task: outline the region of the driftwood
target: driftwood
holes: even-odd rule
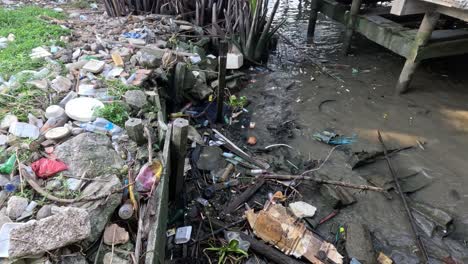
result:
[[[327,184],[345,187],[354,189],[365,190],[380,192],[386,193],[387,191],[383,188],[366,185],[360,185],[343,182],[339,181],[327,180],[316,178],[311,176],[291,175],[279,175],[272,174],[268,175],[265,175],[257,176],[257,178],[269,179],[284,180],[306,180],[315,182],[321,184]]]
[[[237,208],[248,200],[252,195],[256,193],[261,186],[265,183],[265,180],[261,179],[258,182],[253,185],[249,187],[241,194],[236,198],[227,206],[223,212],[224,215],[232,213]]]

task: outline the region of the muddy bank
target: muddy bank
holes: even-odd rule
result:
[[[286,26],[283,30],[285,38],[280,38],[277,51],[270,58],[269,66],[275,72],[251,72],[251,81],[242,92],[252,102],[248,109],[252,115],[249,121],[256,122],[255,133],[259,140],[255,148],[259,150],[271,144],[286,143],[311,160],[324,159],[330,151],[331,147],[314,140],[312,134],[328,129],[340,134],[358,137],[356,141],[345,149],[334,151],[320,172],[332,178],[365,184],[372,176],[391,177],[385,163],[381,160],[357,170],[352,170],[347,162],[352,152],[381,150],[377,140],[376,130],[382,130],[385,138],[392,148],[415,146],[413,149],[401,152],[393,157],[393,162],[400,176],[416,173],[429,184],[409,195],[410,199],[426,203],[449,212],[454,218],[454,227],[445,239],[425,239],[432,257],[439,258],[449,252],[467,261],[466,240],[468,236],[468,207],[467,179],[464,175],[467,168],[463,153],[468,143],[466,135],[467,125],[466,89],[468,82],[461,69],[466,68],[466,58],[444,58],[425,61],[416,75],[409,94],[399,97],[394,96],[394,88],[403,63],[403,59],[359,36],[353,41],[353,55],[346,57],[339,56],[340,40],[342,27],[321,16],[318,23],[314,45],[305,44],[307,24],[307,2],[290,1],[288,11],[283,7],[283,15],[287,16]],[[326,237],[332,225],[356,220],[367,224],[375,237],[375,242],[398,263],[418,263],[418,259],[410,253],[414,245],[408,222],[396,193],[391,201],[379,194],[357,192],[357,203],[341,211],[332,223],[322,226],[318,231]],[[308,188],[302,185],[301,190],[311,204],[319,203]],[[325,73],[317,68],[317,64],[327,69]],[[253,133],[241,130],[241,135]]]

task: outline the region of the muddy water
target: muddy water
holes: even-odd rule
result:
[[[390,148],[416,145],[414,149],[402,152],[392,158],[398,173],[405,176],[418,171],[430,184],[424,188],[409,195],[410,199],[428,204],[445,210],[454,216],[454,230],[446,237],[442,239],[437,235],[432,238],[424,237],[431,257],[431,263],[441,263],[442,258],[450,255],[468,264],[468,166],[466,153],[468,148],[468,79],[465,72],[468,65],[466,58],[443,58],[423,63],[417,73],[409,94],[398,97],[394,96],[394,86],[404,61],[400,57],[358,36],[353,42],[353,55],[344,58],[339,55],[343,27],[320,15],[317,25],[316,34],[313,45],[306,44],[308,2],[298,0],[282,1],[277,20],[287,19],[281,33],[285,37],[280,39],[276,52],[270,56],[269,66],[275,72],[263,72],[253,71],[251,83],[241,92],[253,102],[249,107],[253,121],[257,123],[255,132],[259,139],[257,150],[271,144],[282,143],[289,144],[303,156],[312,159],[323,159],[330,153],[331,147],[313,140],[313,133],[331,129],[340,134],[357,136],[357,141],[345,149],[334,151],[320,171],[334,179],[363,184],[369,184],[365,179],[376,175],[391,177],[384,161],[379,161],[358,170],[351,170],[347,164],[350,152],[380,150],[376,134],[376,130],[381,130]],[[393,193],[394,199],[390,201],[380,194],[355,192],[357,203],[344,209],[333,221],[319,228],[319,232],[327,238],[333,225],[342,224],[351,221],[363,222],[369,227],[375,239],[375,246],[389,255],[398,263],[420,263],[414,252],[416,249],[402,205],[397,195]],[[313,204],[318,201],[305,189],[303,199]],[[418,142],[422,143],[425,147],[418,147]],[[319,67],[327,69],[325,74]]]

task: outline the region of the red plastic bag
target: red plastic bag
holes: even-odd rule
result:
[[[32,169],[35,173],[37,177],[42,178],[47,178],[52,176],[59,172],[63,171],[68,169],[67,165],[64,163],[60,161],[47,159],[48,158],[41,158],[31,164]]]

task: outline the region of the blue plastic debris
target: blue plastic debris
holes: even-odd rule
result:
[[[349,137],[341,136],[335,133],[327,131],[324,131],[319,133],[315,133],[313,136],[315,140],[331,145],[347,145],[352,143],[356,141],[356,134],[351,137]]]
[[[133,32],[125,32],[127,33],[123,33],[122,36],[126,38],[139,39],[143,38],[144,36],[144,35],[139,33]]]

